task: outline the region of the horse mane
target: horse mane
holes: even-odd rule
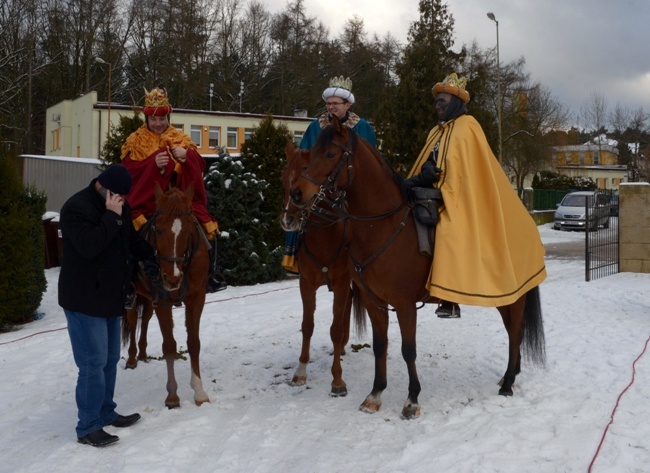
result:
[[[169,191],[165,193],[159,203],[159,210],[174,215],[185,213],[191,210],[191,204],[183,191],[176,187],[172,187]]]
[[[321,132],[318,136],[314,145],[314,149],[318,152],[323,153],[329,146],[330,142],[334,140],[334,137],[336,133],[336,129],[333,125],[329,125],[321,131]],[[359,138],[358,134],[352,129],[346,127],[349,137],[351,151],[354,153],[357,149]]]

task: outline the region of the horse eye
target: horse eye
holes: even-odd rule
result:
[[[335,157],[336,155],[336,154],[332,152],[328,152],[326,155],[327,158],[331,159]]]

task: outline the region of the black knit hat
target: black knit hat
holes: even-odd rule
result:
[[[112,165],[105,169],[98,177],[98,181],[101,186],[109,190],[113,193],[122,195],[123,196],[129,193],[132,183],[131,175],[124,166],[118,164]]]

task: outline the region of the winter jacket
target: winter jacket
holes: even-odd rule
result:
[[[59,304],[63,309],[100,317],[119,317],[123,314],[125,294],[131,279],[135,260],[142,261],[155,258],[153,248],[135,231],[132,223],[130,207],[125,201],[121,216],[105,208],[105,200],[95,189],[95,178],[89,186],[70,197],[63,207],[60,214],[60,227],[62,234],[62,261],[58,285]]]

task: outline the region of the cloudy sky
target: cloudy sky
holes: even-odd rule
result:
[[[604,94],[611,109],[618,103],[635,111],[640,107],[650,114],[650,0],[517,0],[446,0],[455,22],[456,49],[475,40],[484,50],[496,45],[496,24],[485,15],[492,11],[499,23],[500,62],[511,62],[522,56],[526,59],[526,70],[531,73],[533,81],[539,81],[546,87],[577,116],[593,92]],[[338,35],[344,23],[355,14],[363,18],[367,32],[382,36],[389,31],[401,42],[405,44],[409,25],[419,18],[418,0],[305,0],[306,14],[318,18],[329,27],[331,36]],[[283,9],[289,0],[266,0],[267,6],[274,14]]]

